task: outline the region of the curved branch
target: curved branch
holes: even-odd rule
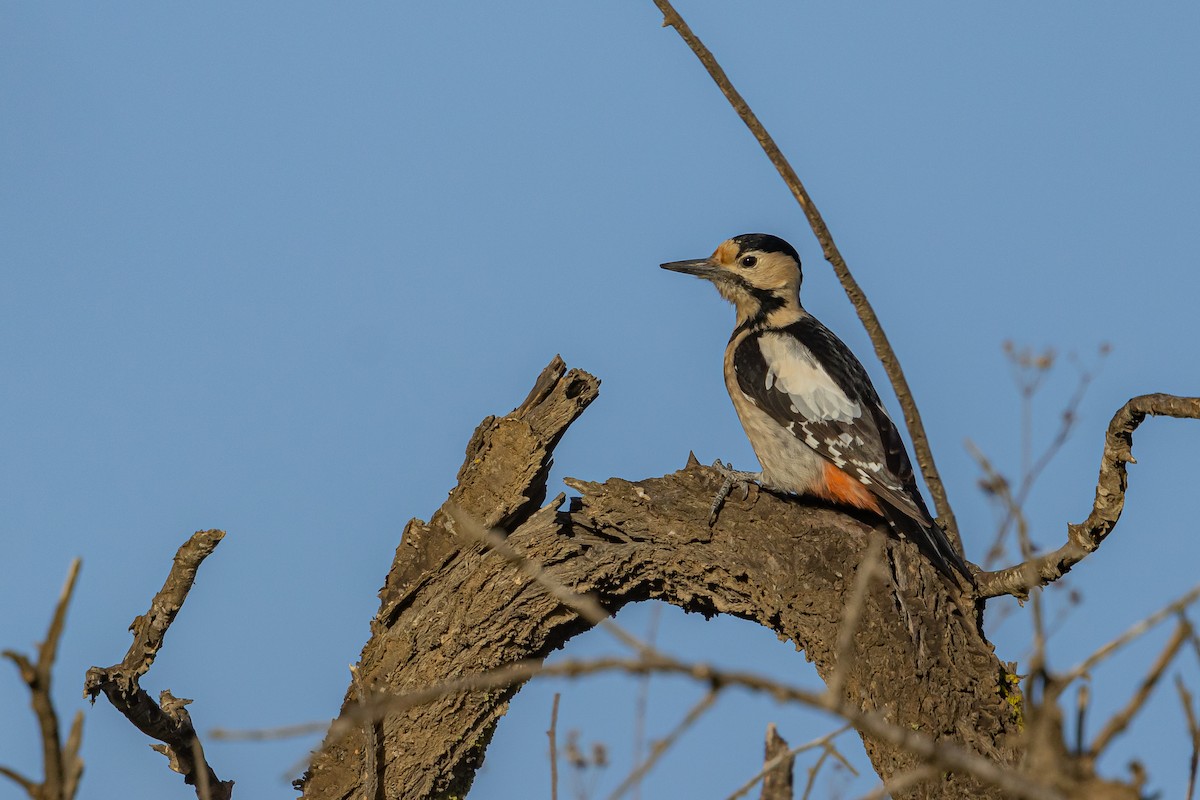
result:
[[[980,599],[1009,594],[1023,599],[1032,588],[1046,585],[1058,579],[1097,548],[1114,529],[1123,510],[1127,481],[1127,463],[1136,463],[1131,451],[1133,431],[1150,415],[1200,420],[1200,398],[1182,397],[1161,393],[1134,397],[1115,413],[1107,429],[1093,508],[1084,523],[1068,525],[1067,542],[1051,553],[1033,558],[1009,568],[977,575]]]
[[[693,51],[736,112],[753,134],[801,207],[823,251],[870,337],[877,356],[883,365],[898,399],[913,443],[916,459],[934,502],[941,522],[954,546],[962,553],[957,523],[935,463],[919,411],[898,359],[873,308],[849,269],[821,215],[795,171],[751,108],[734,86],[711,52],[694,33],[668,0],[653,0],[664,16],[664,26],[673,27]]]
[[[389,709],[375,725],[382,750],[369,785],[363,775],[370,742],[364,730],[359,689],[352,685],[343,704],[343,724],[334,725],[301,784],[306,798],[358,796],[367,784],[391,798],[432,798],[465,794],[509,700],[541,660],[602,617],[562,593],[545,590],[549,581],[591,598],[609,615],[628,603],[654,598],[709,615],[723,612],[754,621],[795,642],[828,683],[839,670],[840,695],[827,701],[847,709],[870,709],[889,729],[918,730],[931,741],[948,741],[1003,766],[1019,759],[1018,725],[1004,668],[938,576],[909,543],[890,541],[879,560],[884,579],[861,583],[856,575],[873,533],[873,519],[752,489],[748,497],[729,503],[715,527],[707,526],[708,508],[721,476],[693,461],[680,472],[635,483],[615,478],[602,484],[568,480],[582,495],[561,511],[559,499],[538,510],[531,500],[545,497],[545,474],[554,444],[598,392],[596,378],[554,362],[529,400],[505,417],[485,419],[471,439],[456,489],[428,523],[413,519],[404,532],[356,673],[363,693],[407,696],[472,676],[536,665],[518,678],[477,691],[439,695],[424,705]],[[884,778],[912,771],[928,756],[873,731],[864,736],[868,754]],[[930,798],[997,798],[1000,791],[958,772],[930,787]],[[464,516],[507,532],[507,553],[465,536]],[[844,610],[862,583],[861,619],[852,636],[842,637]],[[547,580],[531,577],[521,563],[541,565]]]

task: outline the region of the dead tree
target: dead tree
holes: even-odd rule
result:
[[[982,634],[976,605],[951,596],[946,584],[909,543],[888,539],[875,579],[865,582],[857,625],[845,635],[857,575],[873,535],[875,520],[809,501],[757,491],[730,501],[712,529],[705,521],[719,477],[693,460],[680,472],[635,482],[613,478],[602,484],[569,480],[582,496],[565,504],[562,495],[545,503],[553,447],[598,393],[598,380],[555,359],[542,373],[529,397],[508,415],[484,419],[470,439],[454,491],[429,522],[410,520],[398,548],[342,713],[300,784],[305,798],[437,798],[465,796],[507,702],[540,661],[593,623],[573,603],[563,603],[546,585],[563,585],[614,613],[628,603],[653,598],[708,615],[726,613],[757,622],[795,643],[837,695],[822,702],[858,727],[873,765],[884,781],[938,766],[940,771],[896,797],[1138,797],[1136,787],[1098,780],[1085,760],[1068,755],[1054,702],[1023,703],[1012,665],[1001,663]],[[1024,570],[981,575],[981,585],[997,594],[1013,591],[1013,573],[1028,577],[1019,589],[1045,581],[1053,570],[1042,559]],[[460,530],[466,517],[504,533],[507,557]],[[1088,546],[1087,524],[1071,528],[1072,552]],[[628,669],[681,669],[652,659],[626,663]],[[514,556],[545,571],[546,580],[514,568]],[[1114,468],[1123,473],[1124,461],[1105,450]],[[1183,412],[1195,417],[1200,403],[1191,399]],[[1098,500],[1111,501],[1102,477]],[[724,675],[699,675],[718,686]]]

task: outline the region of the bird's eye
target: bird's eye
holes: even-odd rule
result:
[[[741,266],[748,268],[751,268],[757,265],[758,259],[754,256],[744,256],[740,261]]]

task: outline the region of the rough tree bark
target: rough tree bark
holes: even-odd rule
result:
[[[498,555],[456,536],[448,507],[456,506],[485,525],[509,531],[508,543],[565,585],[594,596],[613,614],[627,603],[653,598],[708,615],[726,613],[757,622],[794,642],[827,682],[836,671],[839,624],[871,533],[873,520],[797,499],[752,490],[747,500],[730,499],[713,529],[706,525],[708,505],[720,481],[714,472],[693,462],[677,473],[636,482],[613,478],[604,483],[572,482],[583,496],[563,509],[560,497],[542,508],[553,446],[597,394],[599,381],[554,359],[525,402],[506,417],[485,419],[472,436],[455,490],[429,523],[413,519],[404,530],[344,711],[370,693],[402,694],[547,655],[590,626]],[[965,617],[937,574],[906,542],[888,542],[885,574],[872,582],[854,640],[854,656],[841,678],[841,694],[856,708],[876,710],[897,725],[956,743],[1005,765],[1020,761],[1020,706],[1010,669],[998,660],[972,620]],[[465,796],[497,723],[518,687],[451,694],[328,737],[300,785],[306,798],[438,798]],[[1001,797],[1000,791],[964,775],[943,775],[902,796],[931,798]],[[867,754],[884,780],[919,766],[918,758],[903,748],[864,735]]]

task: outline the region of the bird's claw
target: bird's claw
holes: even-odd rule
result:
[[[709,528],[714,525],[724,502],[736,485],[741,485],[743,493],[742,499],[745,500],[749,498],[751,483],[761,480],[761,473],[756,473],[736,470],[730,465],[725,464],[718,458],[712,466],[722,474],[724,480],[712,502],[708,519]]]

